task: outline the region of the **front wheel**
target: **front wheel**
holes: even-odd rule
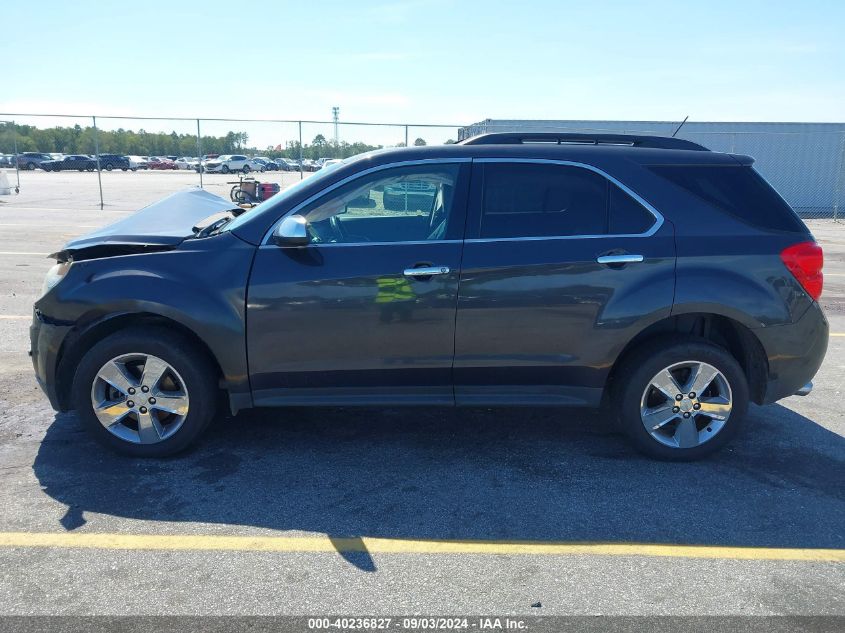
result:
[[[221,169],[221,172],[224,174],[228,174],[230,170],[228,166],[229,165],[223,165]]]
[[[36,165],[34,162],[30,162],[26,164],[26,169],[29,170],[34,170],[36,169]]]
[[[218,395],[214,370],[205,355],[187,340],[164,329],[151,327],[130,329],[110,335],[92,347],[80,361],[73,383],[74,405],[85,427],[100,442],[119,452],[140,457],[163,457],[184,450],[203,432],[215,415]]]
[[[108,164],[105,166],[105,170],[110,172],[111,171],[113,170],[113,166],[112,164]]]
[[[678,461],[689,461],[711,454],[729,442],[739,432],[749,401],[747,378],[739,364],[729,352],[705,340],[691,337],[655,341],[637,350],[623,362],[614,378],[616,385],[614,403],[622,427],[640,451],[654,458]]]
[[[245,174],[249,173],[250,169],[249,166],[245,165],[244,165],[242,169],[242,172]]]

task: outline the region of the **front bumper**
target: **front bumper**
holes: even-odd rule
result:
[[[30,339],[31,343],[30,352],[37,382],[48,398],[52,407],[57,411],[62,410],[58,390],[57,374],[59,353],[63,342],[72,328],[71,326],[52,323],[39,312],[34,309],[32,324],[30,328]]]
[[[762,404],[768,404],[803,391],[816,374],[824,359],[828,343],[829,325],[820,306],[815,301],[797,323],[753,330],[762,344],[768,358],[769,373],[767,386]]]

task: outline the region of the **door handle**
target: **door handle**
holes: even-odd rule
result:
[[[408,268],[404,270],[404,275],[407,277],[428,277],[436,275],[442,275],[450,273],[450,268],[445,266],[427,266],[429,267]]]
[[[605,255],[597,257],[596,262],[600,264],[609,265],[615,265],[642,262],[644,259],[643,255],[637,254],[616,254],[614,255]]]

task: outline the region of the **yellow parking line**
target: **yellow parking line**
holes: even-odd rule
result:
[[[845,549],[810,549],[623,543],[578,543],[527,541],[452,541],[369,538],[336,538],[325,536],[293,537],[187,535],[155,535],[88,533],[40,533],[0,532],[0,548],[68,548],[130,550],[279,552],[297,553],[318,552],[363,552],[385,554],[460,554],[483,555],[573,555],[667,557],[705,559],[774,560],[821,562],[845,562]]]

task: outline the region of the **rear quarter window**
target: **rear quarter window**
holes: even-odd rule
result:
[[[765,179],[749,166],[692,165],[656,165],[649,167],[652,171],[708,203],[748,223],[761,228],[780,231],[806,233],[806,228],[792,209]]]

